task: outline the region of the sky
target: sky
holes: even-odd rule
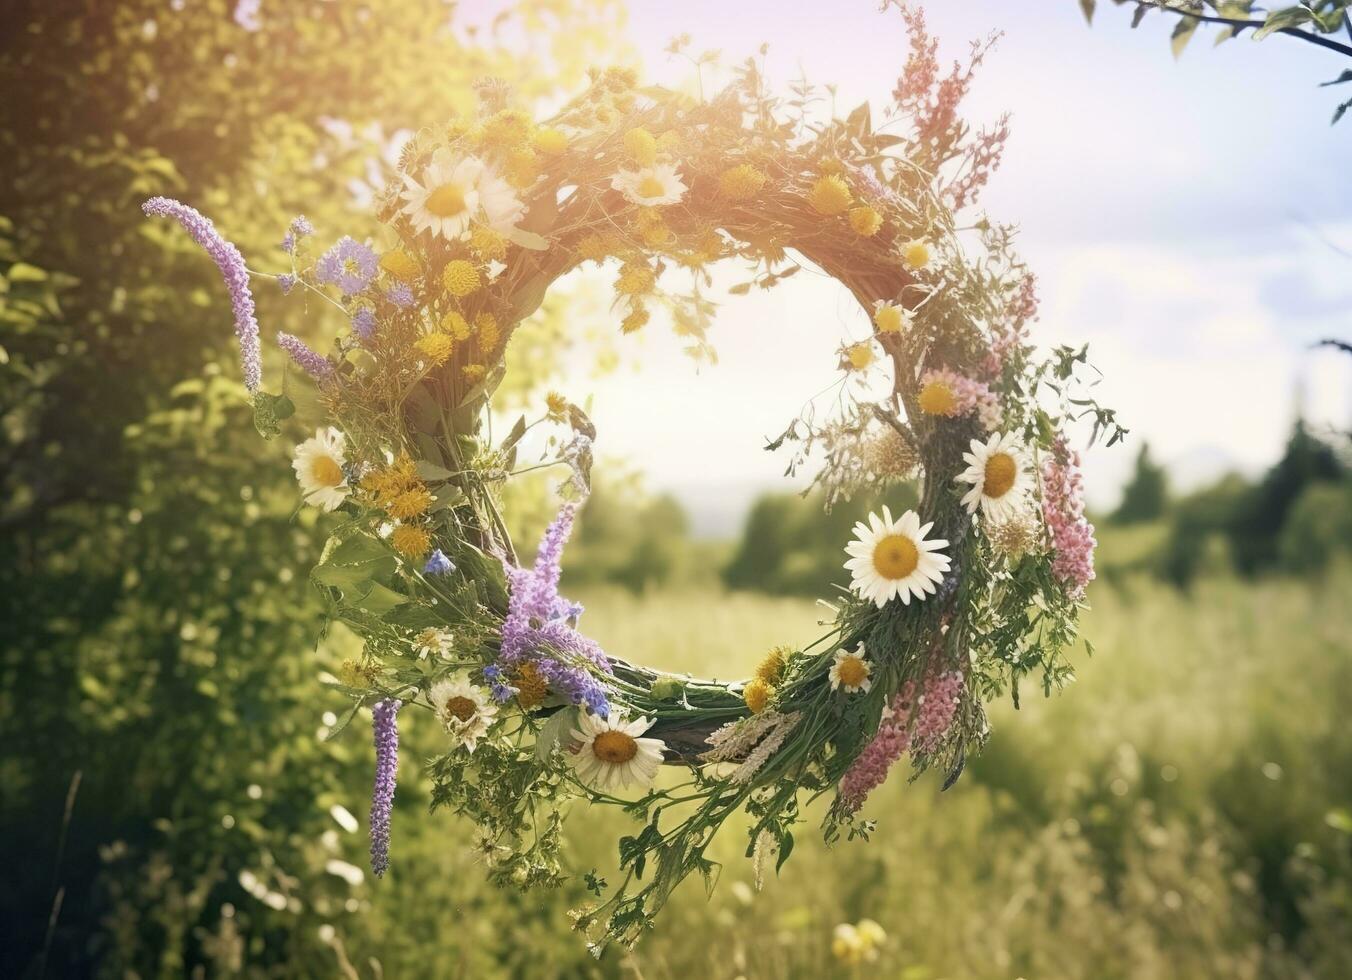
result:
[[[1114,505],[1143,439],[1186,488],[1232,469],[1256,473],[1279,456],[1298,407],[1316,424],[1352,427],[1352,357],[1308,349],[1321,336],[1352,338],[1352,121],[1328,125],[1339,90],[1316,87],[1346,67],[1339,56],[1287,38],[1231,41],[1217,48],[1201,33],[1177,62],[1168,48],[1171,19],[1153,15],[1133,32],[1128,10],[1104,4],[1091,29],[1073,0],[950,0],[925,7],[946,57],[964,55],[968,41],[1001,29],[1005,34],[982,70],[967,106],[969,119],[988,122],[1008,110],[1013,128],[1003,162],[980,202],[994,218],[1019,225],[1021,251],[1039,277],[1042,314],[1032,333],[1035,343],[1087,343],[1104,379],[1096,394],[1132,432],[1128,448],[1096,449],[1086,459],[1089,497],[1100,508]],[[771,292],[751,297],[727,296],[711,337],[721,362],[696,374],[674,339],[650,328],[626,346],[635,365],[590,383],[600,454],[621,454],[646,475],[649,488],[674,492],[691,508],[697,530],[716,535],[731,530],[756,492],[801,487],[782,475],[787,460],[760,448],[796,415],[804,399],[836,380],[834,352],[843,339],[867,336],[865,317],[836,283],[826,277],[802,275]],[[688,31],[695,50],[718,49],[731,65],[769,41],[768,74],[781,88],[802,72],[813,82],[837,84],[842,113],[866,98],[882,108],[905,58],[906,38],[899,16],[865,0],[835,2],[690,0],[680,3],[633,0],[626,32],[642,60],[646,79],[675,86],[690,80],[690,66],[663,51],[671,37]],[[724,285],[743,278],[729,268]]]

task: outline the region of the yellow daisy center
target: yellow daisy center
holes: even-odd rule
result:
[[[843,657],[839,664],[838,673],[842,685],[849,687],[856,687],[863,683],[868,677],[869,672],[867,666],[861,658],[853,655]]]
[[[899,534],[891,534],[880,539],[875,546],[873,554],[873,565],[878,574],[887,580],[898,580],[906,577],[916,570],[919,562],[919,549],[909,537]]]
[[[642,179],[638,186],[637,191],[638,196],[645,198],[655,198],[660,197],[664,194],[665,188],[662,181],[656,175],[648,175]]]
[[[461,722],[465,722],[474,716],[477,710],[477,705],[473,700],[465,696],[455,696],[448,699],[443,709],[445,714],[454,718]]]
[[[605,762],[613,764],[621,764],[632,760],[639,749],[634,738],[621,731],[611,730],[600,733],[593,741],[592,750],[595,756]]]
[[[428,194],[425,204],[426,209],[438,217],[445,218],[456,216],[466,211],[466,192],[462,186],[452,181],[438,186]]]
[[[310,472],[311,478],[315,483],[323,486],[334,487],[342,483],[344,479],[342,469],[334,459],[328,456],[320,456],[313,459],[310,466]]]
[[[949,415],[956,409],[956,399],[954,393],[948,385],[942,382],[932,381],[924,386],[919,395],[918,400],[919,406],[924,413],[934,415]]]
[[[991,455],[986,462],[984,477],[983,494],[988,497],[998,498],[1008,493],[1014,484],[1017,474],[1017,464],[1009,453],[999,452]]]

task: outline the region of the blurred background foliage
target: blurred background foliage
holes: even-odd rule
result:
[[[391,876],[375,884],[365,872],[364,812],[371,770],[366,723],[326,742],[342,704],[317,684],[354,642],[338,630],[320,640],[322,612],[306,577],[320,541],[313,511],[296,512],[286,444],[256,438],[237,377],[226,303],[212,267],[177,229],[141,219],[140,200],[173,193],[213,216],[259,267],[281,267],[280,233],[303,207],[325,238],[375,233],[361,204],[396,134],[469,110],[475,77],[502,76],[527,100],[548,102],[579,83],[588,64],[614,61],[621,13],[609,0],[522,0],[476,30],[440,1],[269,4],[257,23],[237,23],[232,2],[12,3],[0,58],[0,564],[0,976],[821,976],[831,971],[830,930],[838,922],[877,918],[891,935],[877,969],[890,976],[1352,976],[1352,745],[1341,722],[1351,681],[1352,489],[1345,436],[1295,427],[1283,458],[1257,479],[1236,475],[1180,495],[1144,446],[1119,508],[1098,520],[1102,548],[1089,635],[1098,653],[1074,696],[1021,713],[998,709],[999,736],[953,792],[894,779],[875,806],[884,823],[875,842],[826,852],[806,830],[783,879],[756,895],[736,832],[717,843],[728,869],[712,898],[687,887],[639,951],[593,963],[564,915],[586,897],[580,885],[529,896],[489,889],[463,826],[428,816],[419,767],[437,734],[408,721]],[[567,584],[589,604],[588,630],[605,645],[672,669],[736,677],[769,646],[815,636],[815,597],[842,581],[840,546],[853,522],[876,505],[910,506],[913,487],[821,512],[821,500],[774,493],[755,502],[737,541],[695,539],[680,504],[608,460],[570,549]],[[555,299],[513,346],[511,403],[548,382],[586,297]],[[318,338],[332,327],[322,312],[259,290],[265,341],[281,328]],[[575,813],[568,832],[576,867],[607,867],[617,823]],[[550,512],[543,480],[509,503],[522,540],[531,540]]]

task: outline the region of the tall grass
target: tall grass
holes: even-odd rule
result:
[[[1348,932],[1348,835],[1339,816],[1352,802],[1352,745],[1342,701],[1352,689],[1352,613],[1344,600],[1352,579],[1343,573],[1325,583],[1211,581],[1185,596],[1143,578],[1097,591],[1086,629],[1096,651],[1071,691],[1049,701],[1025,690],[1022,710],[996,707],[992,744],[947,794],[929,777],[910,785],[900,769],[866,807],[879,826],[873,840],[826,848],[814,834],[821,807],[810,810],[791,860],[757,892],[742,827],[729,827],[715,846],[723,875],[710,896],[695,880],[686,884],[636,951],[591,960],[564,913],[587,899],[580,887],[542,895],[501,892],[483,884],[468,829],[446,816],[427,817],[412,765],[402,773],[393,873],[378,885],[357,888],[364,909],[362,934],[340,938],[361,973],[380,965],[386,976],[816,977],[851,974],[830,958],[830,936],[836,923],[867,917],[880,921],[890,938],[869,975],[913,977],[1279,977],[1352,975],[1352,939]],[[819,609],[804,601],[693,593],[633,597],[603,590],[589,595],[585,626],[608,650],[664,668],[723,677],[741,676],[769,645],[812,640]],[[607,874],[624,817],[578,805],[568,816],[570,856],[576,867]],[[416,747],[434,733],[409,731],[405,739]]]

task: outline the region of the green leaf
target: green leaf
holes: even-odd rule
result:
[[[1270,12],[1262,27],[1256,30],[1253,35],[1253,40],[1258,41],[1263,39],[1271,34],[1284,29],[1296,27],[1310,21],[1312,16],[1308,10],[1298,7],[1289,7]]]
[[[1092,20],[1096,5],[1095,0],[1079,0],[1079,6],[1088,24],[1092,25]]]
[[[323,565],[350,565],[388,559],[391,563],[391,571],[393,571],[393,559],[384,543],[369,535],[363,534],[355,534],[338,543],[323,559]]]
[[[1320,87],[1326,87],[1346,83],[1352,81],[1352,69],[1345,69],[1337,78],[1320,84]]]
[[[408,597],[378,583],[372,583],[370,590],[351,604],[355,607],[377,616],[384,616],[399,606],[409,602]]]
[[[334,740],[343,732],[360,710],[364,703],[364,700],[358,700],[350,709],[345,712],[325,736],[324,741],[328,742]]]
[[[272,395],[259,389],[253,396],[254,418],[255,429],[266,439],[275,438],[280,432],[280,422],[294,415],[294,404],[285,395]]]
[[[521,415],[518,419],[503,442],[500,447],[500,451],[506,452],[512,449],[520,440],[524,436],[527,427],[525,416]]]
[[[1176,59],[1181,57],[1188,43],[1195,33],[1200,22],[1190,17],[1182,17],[1176,24],[1171,36],[1171,48],[1173,55]]]
[[[11,283],[29,282],[45,282],[48,278],[48,273],[42,269],[24,262],[18,262],[10,266],[6,274]]]
[[[451,478],[454,474],[450,470],[426,460],[418,460],[415,465],[415,470],[419,478],[425,481],[434,482],[444,481]]]

